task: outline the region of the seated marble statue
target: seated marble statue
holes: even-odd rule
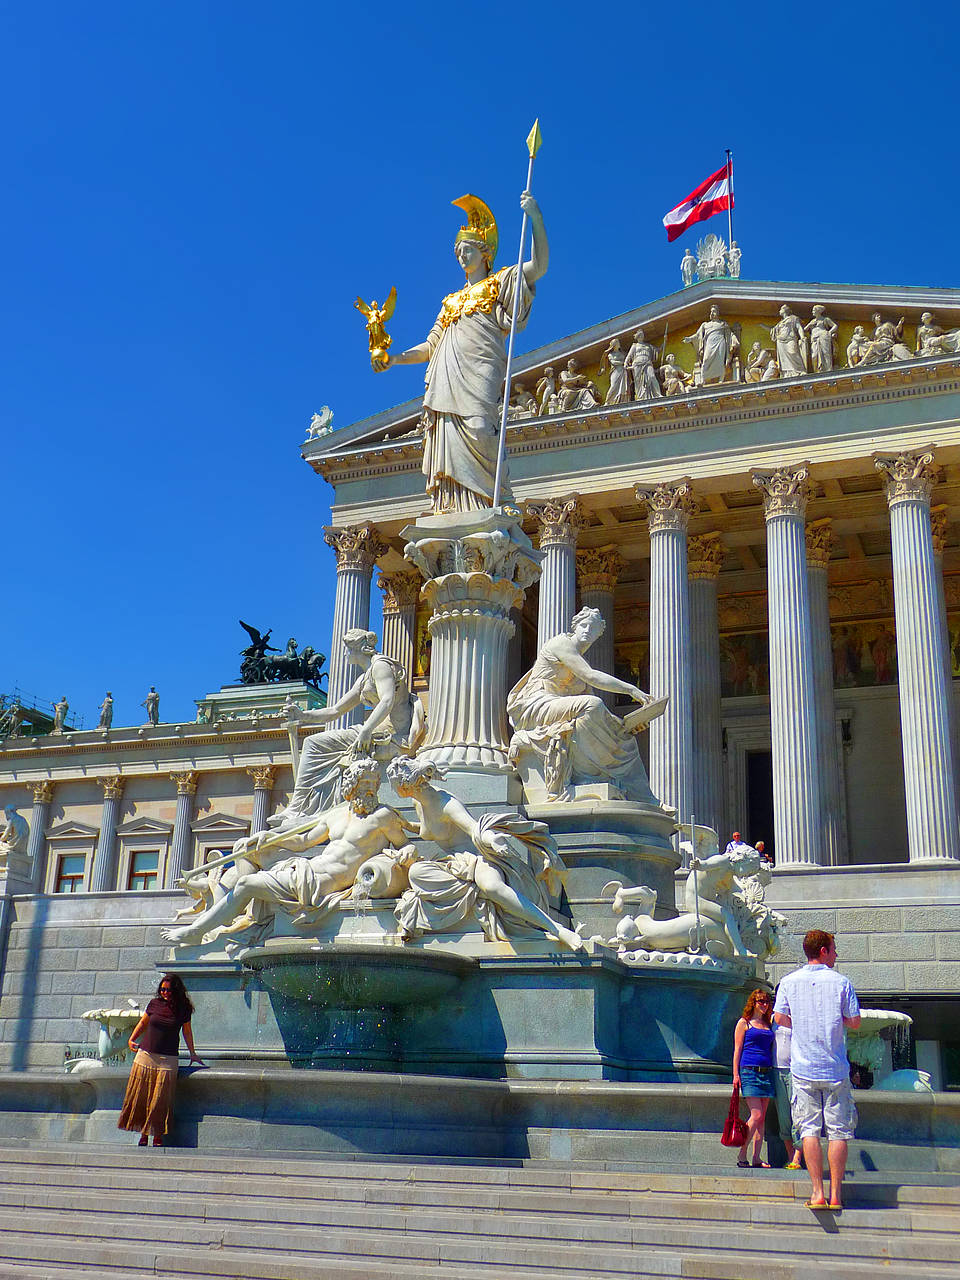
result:
[[[409,887],[397,903],[396,912],[402,937],[458,930],[474,918],[490,941],[505,940],[516,933],[538,930],[554,936],[575,951],[583,948],[582,938],[546,913],[552,898],[557,901],[566,872],[546,825],[523,817],[515,811],[489,812],[475,820],[455,796],[431,784],[445,775],[441,767],[432,762],[396,757],[387,768],[388,777],[398,795],[412,800],[418,814],[420,839],[437,843],[444,855],[438,859],[419,859],[408,866]]]
[[[912,359],[914,353],[902,342],[904,323],[903,317],[895,324],[890,321],[883,321],[880,313],[875,313],[873,317],[875,328],[873,338],[867,341],[860,354],[859,365],[866,365]]]
[[[595,783],[612,783],[626,799],[656,805],[634,735],[591,689],[623,694],[644,705],[654,700],[639,688],[590,666],[582,654],[602,633],[606,625],[598,609],[584,608],[572,619],[571,630],[553,637],[545,643],[530,671],[512,688],[507,701],[507,712],[514,729],[509,758],[517,764],[522,753],[531,750],[540,760],[547,800],[571,799],[573,787]]]
[[[10,853],[16,853],[27,854],[29,837],[29,824],[17,812],[13,805],[8,804],[4,808],[5,822],[3,828],[0,832],[0,867],[6,866]]]
[[[596,385],[592,380],[577,372],[579,366],[577,360],[572,357],[568,360],[566,369],[561,371],[559,380],[560,384],[558,394],[558,412],[565,413],[583,409],[595,408],[601,404],[602,398]]]
[[[197,944],[211,934],[241,919],[262,924],[262,907],[277,908],[292,916],[294,928],[310,930],[322,921],[352,889],[359,870],[369,859],[393,846],[402,857],[413,857],[414,847],[403,842],[409,829],[395,810],[379,802],[380,765],[369,756],[349,764],[343,772],[341,786],[343,802],[328,811],[304,820],[297,829],[275,832],[265,831],[236,842],[234,854],[255,864],[259,869],[239,876],[231,889],[216,903],[187,924],[165,928],[161,936],[177,945]],[[320,844],[323,850],[312,856],[301,856]],[[260,913],[250,911],[251,904],[262,904]]]
[[[933,313],[923,312],[921,318],[921,322],[916,331],[916,344],[917,354],[924,357],[948,354],[957,354],[960,350],[960,330],[955,329],[947,331],[935,323]]]
[[[361,705],[372,708],[362,725],[328,730],[306,737],[292,795],[287,806],[268,820],[271,827],[286,827],[308,815],[320,812],[337,802],[340,774],[350,757],[371,753],[383,761],[401,752],[415,750],[426,727],[421,702],[410,693],[402,664],[377,651],[375,633],[357,628],[346,631],[343,640],[347,661],[359,667],[361,673],[345,695],[327,708],[304,711],[288,700],[283,709],[290,723],[324,724]]]

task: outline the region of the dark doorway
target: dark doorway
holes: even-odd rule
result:
[[[766,850],[775,858],[773,795],[772,774],[772,755],[770,751],[748,751],[746,759],[747,781],[747,820],[745,828],[741,827],[743,837],[754,846],[758,840],[764,840]]]

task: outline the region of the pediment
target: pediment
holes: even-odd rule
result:
[[[227,814],[218,812],[196,820],[190,824],[193,833],[200,835],[207,833],[213,833],[219,836],[223,833],[235,833],[239,836],[248,834],[250,829],[250,822]]]
[[[98,839],[99,835],[99,829],[73,820],[69,820],[56,826],[48,828],[45,832],[46,839],[88,838]]]
[[[145,835],[161,835],[169,837],[173,829],[173,824],[146,816],[142,816],[128,821],[120,825],[117,829],[117,833],[122,836]]]

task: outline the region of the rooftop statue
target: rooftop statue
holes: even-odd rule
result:
[[[688,374],[677,365],[675,354],[667,353],[659,371],[663,386],[664,396],[680,395],[692,383],[692,376]]]
[[[811,370],[817,373],[831,371],[834,367],[836,351],[836,336],[839,328],[836,322],[826,315],[826,308],[819,303],[812,307],[812,319],[803,327],[808,336]]]
[[[112,727],[113,709],[113,702],[112,693],[108,691],[99,709],[99,716],[97,729],[104,730],[108,730]]]
[[[870,345],[870,341],[863,326],[857,325],[854,330],[846,350],[847,368],[853,368],[860,364],[864,353]]]
[[[299,651],[296,639],[291,636],[283,653],[269,644],[273,629],[264,634],[241,619],[240,624],[250,638],[251,644],[241,651],[242,662],[240,674],[241,682],[248,685],[293,680],[298,680],[317,686],[325,672],[321,671],[326,657],[309,646]],[[267,654],[280,654],[274,659]]]
[[[725,277],[727,273],[726,262],[726,245],[723,239],[711,232],[697,243],[697,277],[700,281]]]
[[[307,433],[309,439],[313,439],[330,434],[333,430],[333,413],[329,406],[324,405],[319,413],[313,414]]]
[[[464,287],[444,298],[438,317],[424,342],[397,355],[386,354],[372,363],[379,372],[398,364],[427,363],[422,419],[424,443],[423,470],[434,513],[480,510],[492,505],[498,450],[497,406],[502,393],[506,366],[505,336],[509,333],[515,292],[520,289],[519,327],[526,323],[538,278],[547,270],[548,248],[541,212],[533,196],[525,191],[519,200],[532,225],[532,251],[519,274],[516,264],[492,272],[499,239],[496,222],[488,206],[476,196],[466,195],[453,203],[466,211],[467,220],[456,237],[455,253],[467,280]]]
[[[507,419],[514,421],[532,418],[538,416],[538,405],[535,397],[522,383],[514,381],[511,388],[511,396]]]
[[[601,374],[609,367],[610,373],[610,382],[603,404],[610,405],[624,404],[629,398],[629,384],[625,366],[626,358],[619,339],[615,337],[610,341],[601,358],[600,369]]]
[[[776,345],[776,357],[781,376],[786,377],[804,376],[808,371],[808,355],[807,336],[801,323],[788,305],[784,304],[779,308],[780,320],[772,327],[762,325],[770,334]]]
[[[236,843],[233,854],[259,865],[259,869],[240,875],[226,895],[187,924],[165,928],[161,936],[177,945],[199,944],[205,936],[245,916],[254,924],[256,914],[248,910],[254,904],[277,908],[293,916],[293,926],[309,930],[323,920],[352,889],[358,872],[365,861],[393,846],[401,857],[412,857],[415,850],[405,843],[405,824],[397,811],[379,802],[380,765],[371,758],[359,758],[344,769],[341,805],[304,821],[294,830],[263,832]],[[325,845],[321,853],[302,857],[318,845]]]
[[[591,666],[582,654],[603,632],[605,623],[598,609],[584,608],[573,619],[570,631],[552,637],[543,646],[531,670],[512,688],[507,701],[507,713],[515,731],[510,746],[510,757],[519,764],[521,754],[533,755],[543,779],[545,798],[555,801],[570,798],[574,787],[584,784],[611,783],[626,799],[655,804],[640,756],[635,735],[591,689],[620,693],[647,707],[659,704],[639,688]],[[521,776],[530,771],[521,766]]]
[[[626,361],[633,390],[632,400],[639,401],[661,398],[662,394],[655,365],[657,350],[651,343],[644,341],[644,329],[638,329],[634,335],[634,340],[627,354]]]
[[[934,315],[929,312],[923,312],[921,318],[921,323],[917,329],[917,354],[921,356],[934,356],[946,354],[955,354],[960,352],[960,329],[946,331],[934,323]]]
[[[723,382],[730,379],[734,358],[739,350],[739,339],[729,324],[721,318],[718,306],[711,305],[709,318],[700,325],[695,334],[682,340],[695,346],[700,366],[700,385]]]
[[[688,247],[684,251],[684,255],[681,261],[681,272],[683,287],[690,287],[694,282],[694,276],[697,266],[697,260]]]
[[[139,705],[144,707],[147,713],[148,723],[152,726],[157,726],[159,723],[159,696],[156,691],[154,686],[151,686],[149,693],[143,701]]]
[[[296,772],[294,791],[286,807],[269,819],[270,825],[284,829],[310,814],[322,812],[338,801],[342,769],[349,758],[362,753],[386,760],[403,751],[415,750],[425,731],[422,703],[410,693],[403,666],[377,650],[375,633],[356,627],[345,632],[343,642],[347,660],[362,672],[341,699],[324,709],[304,710],[288,699],[283,710],[294,730],[298,724],[325,725],[357,707],[370,707],[363,724],[315,733],[306,739]]]
[[[505,940],[520,931],[539,930],[555,936],[574,951],[584,948],[581,937],[546,914],[552,898],[558,901],[566,870],[545,824],[522,817],[515,811],[487,812],[475,820],[455,796],[431,784],[444,776],[445,770],[431,762],[399,757],[388,766],[388,777],[399,796],[412,799],[419,819],[419,837],[436,843],[442,851],[440,859],[419,859],[408,866],[409,887],[397,903],[396,914],[403,937],[456,930],[475,917],[489,941]]]
[[[727,273],[731,279],[739,279],[741,272],[742,251],[738,246],[736,241],[731,241],[730,247],[727,251],[726,256]]]
[[[66,716],[69,710],[69,704],[65,695],[63,695],[60,701],[55,704],[54,711],[54,721],[51,733],[58,736],[63,734]]]

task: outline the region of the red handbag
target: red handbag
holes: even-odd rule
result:
[[[739,1112],[740,1090],[738,1085],[734,1085],[728,1115],[720,1139],[723,1146],[730,1147],[741,1147],[747,1140],[747,1123],[741,1119]]]

